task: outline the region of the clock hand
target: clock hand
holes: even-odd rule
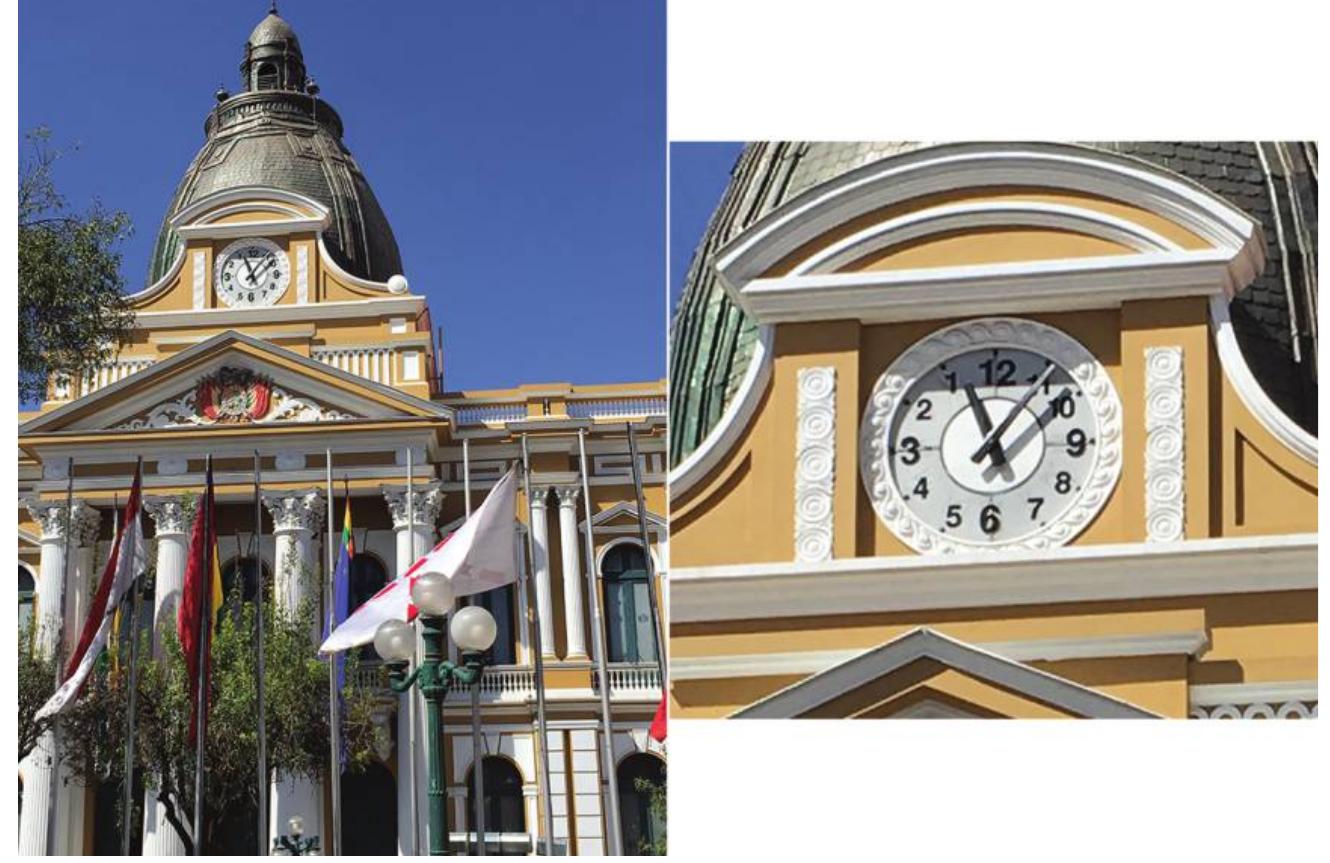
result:
[[[977,464],[982,461],[984,457],[999,441],[1001,436],[1010,426],[1014,421],[1018,413],[1027,405],[1034,395],[1056,368],[1051,362],[1021,397],[998,426],[990,433],[972,456],[972,460]]]
[[[255,271],[248,257],[243,255],[239,258],[244,264],[248,272],[249,280],[251,285],[255,284]]]
[[[977,420],[981,434],[986,436],[991,432],[993,425],[985,404],[978,397],[973,385],[968,383],[964,386],[969,405]],[[999,442],[990,449],[993,467],[998,468],[1007,463],[1007,458],[1004,450]]]

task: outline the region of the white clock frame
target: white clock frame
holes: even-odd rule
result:
[[[877,379],[866,405],[860,432],[859,457],[861,478],[878,518],[892,533],[916,551],[927,554],[985,550],[1046,549],[1064,545],[1085,529],[1104,507],[1122,472],[1122,407],[1117,391],[1106,371],[1090,351],[1066,333],[1042,323],[1020,318],[990,317],[961,322],[937,330],[907,348]],[[1048,357],[1068,371],[1084,392],[1097,424],[1094,457],[1086,482],[1063,513],[1043,527],[1004,542],[973,542],[942,534],[915,516],[903,499],[890,467],[887,437],[903,396],[919,377],[955,355],[988,347],[1032,350]]]
[[[222,249],[214,258],[213,291],[220,301],[229,308],[237,309],[252,308],[260,308],[275,305],[285,294],[291,284],[291,260],[285,249],[268,238],[251,236],[235,240]],[[286,260],[286,278],[274,296],[264,304],[251,306],[235,305],[223,293],[220,280],[223,266],[230,256],[238,249],[247,246],[261,246]]]

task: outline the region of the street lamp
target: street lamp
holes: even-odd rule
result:
[[[281,856],[316,856],[320,850],[320,841],[317,836],[306,839],[302,839],[304,831],[303,817],[297,815],[291,817],[287,823],[291,834],[280,836],[274,839],[274,854]]]
[[[453,663],[445,658],[444,620],[453,607],[453,593],[448,577],[440,573],[426,573],[416,579],[411,588],[411,600],[420,611],[423,658],[416,669],[408,674],[408,664],[415,651],[414,633],[410,624],[390,619],[379,625],[374,638],[375,649],[388,665],[391,689],[398,694],[408,692],[417,682],[426,702],[428,747],[427,751],[429,790],[430,856],[449,854],[440,732],[443,702],[452,685],[470,686],[479,681],[483,670],[483,653],[491,647],[497,634],[497,626],[491,614],[481,606],[468,606],[453,612],[449,633],[461,651],[461,665]]]

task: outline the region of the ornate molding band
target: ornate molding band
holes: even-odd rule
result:
[[[197,388],[193,388],[173,400],[162,403],[118,425],[114,428],[132,430],[141,429],[215,425],[218,421],[203,415],[202,407],[198,404]],[[256,424],[283,422],[312,422],[349,419],[351,415],[294,395],[279,386],[272,385],[269,400],[270,407],[262,417],[250,421]]]
[[[324,500],[319,490],[307,490],[272,492],[263,493],[263,501],[273,520],[275,531],[286,532],[304,530],[314,533],[319,531],[323,524],[324,512]]]
[[[1318,717],[1318,701],[1287,701],[1280,702],[1224,703],[1220,704],[1195,706],[1190,710],[1190,718],[1197,719],[1312,719]]]
[[[413,484],[412,495],[414,502],[414,518],[417,526],[433,527],[437,519],[443,497],[442,485],[438,480],[434,480],[427,483]],[[392,517],[394,529],[399,530],[407,528],[410,518],[406,486],[383,486],[382,490]]]
[[[835,407],[836,369],[826,366],[799,369],[797,385],[796,474],[795,479],[795,559],[799,562],[818,562],[832,559],[836,412]]]
[[[1145,385],[1146,418],[1145,511],[1147,540],[1153,542],[1177,541],[1183,537],[1185,520],[1185,481],[1183,359],[1182,347],[1149,347],[1145,351],[1146,380]]]

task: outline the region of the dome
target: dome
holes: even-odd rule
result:
[[[343,124],[333,107],[309,91],[299,44],[289,24],[273,12],[259,22],[245,46],[241,69],[244,91],[223,99],[205,119],[205,143],[187,169],[164,216],[149,265],[148,284],[158,281],[170,268],[183,245],[169,224],[174,215],[200,198],[228,189],[247,186],[270,187],[305,195],[327,206],[332,218],[323,238],[337,264],[356,276],[382,282],[403,271],[400,254],[393,232],[366,178],[342,140]]]
[[[1247,363],[1266,392],[1287,416],[1314,435],[1317,427],[1315,314],[1317,145],[1240,142],[1094,142],[1083,145],[1137,158],[1189,179],[1240,208],[1263,227],[1267,256],[1265,271],[1231,301],[1230,310],[1234,331]],[[931,146],[920,142],[766,142],[747,145],[733,167],[730,181],[692,258],[671,332],[670,463],[682,463],[716,425],[743,378],[757,341],[758,329],[729,299],[710,264],[716,251],[757,220],[807,189],[871,162]]]

